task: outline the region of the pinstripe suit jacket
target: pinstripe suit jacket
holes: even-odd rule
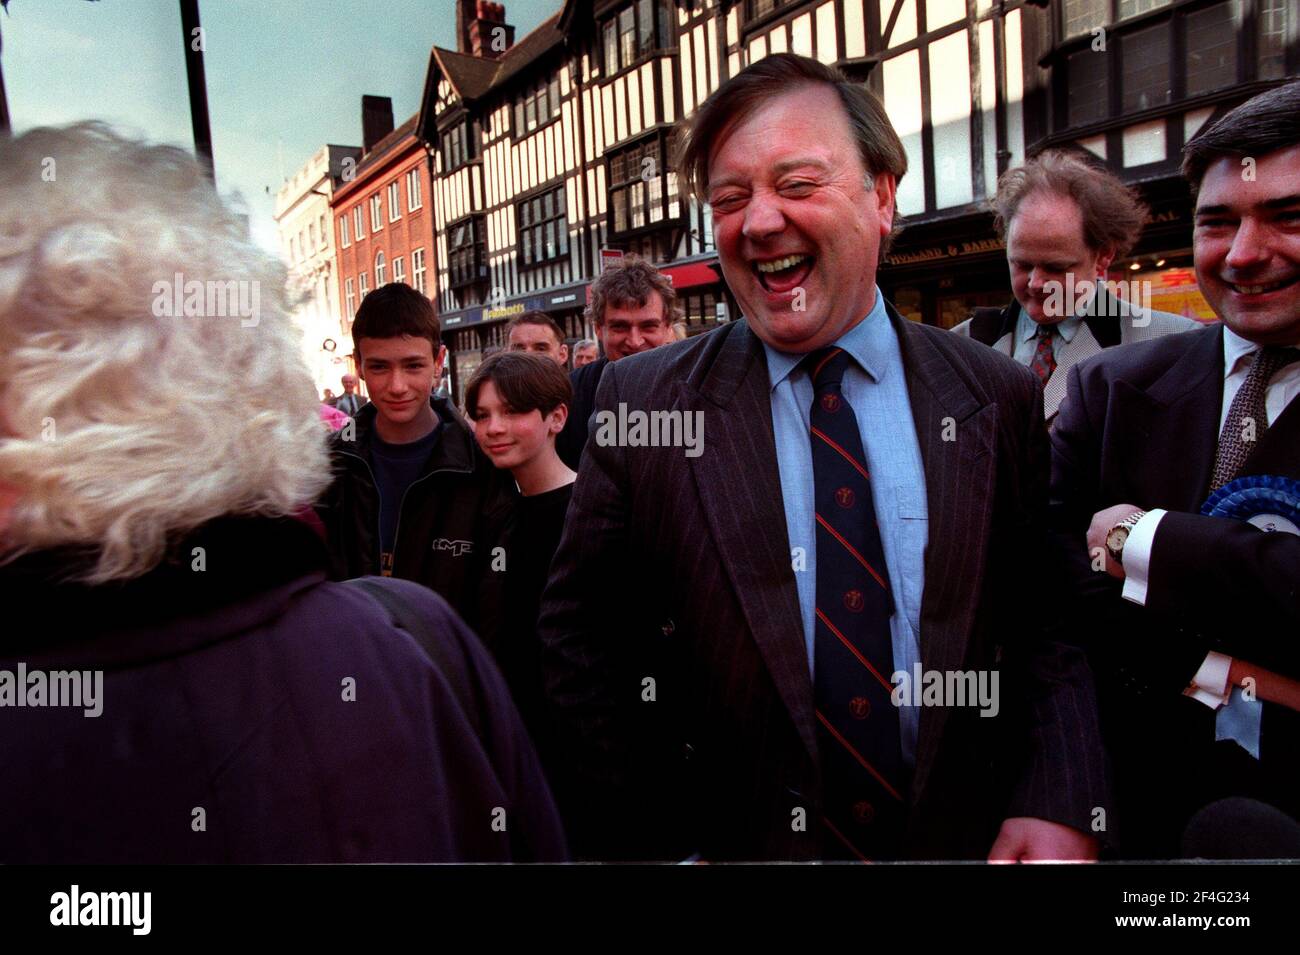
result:
[[[697,412],[703,423],[703,454],[689,458],[681,447],[626,447],[588,441],[539,621],[550,697],[565,745],[550,767],[579,855],[670,858],[699,850],[707,859],[814,859],[820,857],[818,814],[820,782],[813,700],[776,462],[766,363],[759,341],[743,319],[711,333],[609,364],[597,392],[596,410]],[[1043,530],[1049,460],[1040,386],[1030,371],[978,343],[904,320],[888,309],[900,339],[927,486],[930,531],[919,640],[926,670],[999,670],[1000,713],[982,719],[974,707],[928,707],[922,711],[906,848],[916,858],[983,858],[1006,816],[1035,816],[1087,829],[1093,807],[1104,804],[1104,775],[1090,674],[1080,652],[1050,640],[1035,595],[1050,588],[1024,585],[1045,570]]]

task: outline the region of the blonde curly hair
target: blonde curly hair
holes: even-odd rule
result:
[[[300,333],[288,319],[284,269],[251,241],[245,221],[224,204],[194,158],[180,149],[135,142],[96,122],[60,128],[42,128],[0,142],[0,394],[6,431],[0,435],[0,482],[19,494],[0,539],[0,558],[7,561],[30,551],[66,545],[92,546],[98,557],[79,578],[94,584],[140,576],[164,560],[169,543],[222,515],[289,516],[314,500],[329,482],[328,457],[312,380],[301,354]],[[180,279],[183,286],[250,290],[256,314],[213,314],[211,292],[173,316],[171,287]]]

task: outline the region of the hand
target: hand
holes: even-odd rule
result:
[[[1243,687],[1252,690],[1248,697],[1282,705],[1300,713],[1300,681],[1234,657],[1230,665],[1228,680],[1229,687]]]
[[[1100,547],[1105,559],[1106,572],[1120,580],[1126,579],[1123,566],[1112,559],[1106,546],[1106,539],[1110,531],[1122,520],[1140,509],[1134,504],[1120,504],[1098,512],[1093,517],[1087,533],[1087,543],[1090,559]]]
[[[1096,839],[1068,826],[1032,817],[1012,817],[1004,821],[988,857],[989,863],[1024,862],[1093,862],[1097,860],[1099,849]]]

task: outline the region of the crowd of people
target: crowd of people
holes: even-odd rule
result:
[[[0,140],[0,381],[0,591],[32,618],[0,647],[0,672],[103,674],[102,714],[0,697],[0,738],[13,768],[0,795],[0,862],[110,861],[1037,860],[1300,856],[1300,795],[1290,757],[1300,733],[1300,666],[1292,642],[1300,610],[1300,82],[1275,87],[1211,121],[1185,146],[1183,169],[1195,200],[1194,255],[1199,286],[1221,321],[1204,325],[1114,294],[1107,270],[1131,250],[1149,215],[1133,190],[1083,154],[1051,150],[1002,175],[993,203],[1015,297],[949,331],[903,320],[877,288],[877,271],[900,224],[894,200],[908,157],[878,99],[830,66],[778,53],[729,78],[682,126],[678,167],[683,187],[710,207],[722,274],[744,317],[687,340],[672,282],[636,255],[592,282],[587,313],[598,339],[570,345],[547,313],[525,312],[464,384],[462,408],[446,392],[440,322],[428,297],[398,282],[363,298],[352,329],[357,370],[325,404],[317,398],[285,311],[284,272],[253,245],[191,157],[87,124]],[[261,321],[154,317],[144,304],[156,274],[182,273],[261,283]],[[596,421],[631,409],[657,422],[696,421],[701,446],[612,438]],[[42,182],[43,156],[73,172]],[[239,404],[223,395],[232,377],[246,383]]]

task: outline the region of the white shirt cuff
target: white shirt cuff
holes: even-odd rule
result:
[[[1123,598],[1143,606],[1147,598],[1150,557],[1157,525],[1166,513],[1165,509],[1156,508],[1147,512],[1132,528],[1122,551],[1122,562],[1125,572],[1125,578],[1122,594]]]
[[[1227,704],[1230,695],[1228,685],[1229,671],[1233,658],[1210,650],[1201,666],[1193,677],[1190,686],[1182,692],[1186,695],[1214,709]]]

